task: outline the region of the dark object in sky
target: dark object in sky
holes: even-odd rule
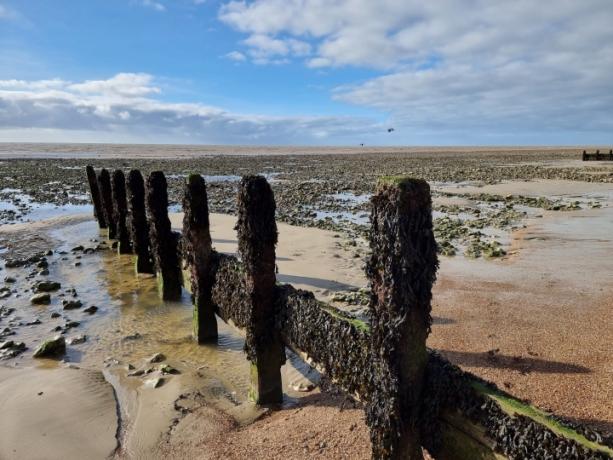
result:
[[[389,133],[395,131],[395,128],[388,128],[387,132]]]

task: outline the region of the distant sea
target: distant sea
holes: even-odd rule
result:
[[[524,146],[506,146],[502,147],[480,146],[457,147],[451,146],[438,147],[426,146],[309,146],[264,146],[188,145],[132,144],[71,144],[49,143],[0,143],[0,157],[5,158],[168,158],[191,158],[201,156],[230,155],[308,155],[396,153],[401,154],[442,152],[447,153],[527,152],[578,151],[579,147],[540,146],[536,147]]]

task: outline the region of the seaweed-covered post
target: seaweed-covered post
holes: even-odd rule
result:
[[[381,178],[372,199],[372,226],[370,240],[372,254],[367,265],[367,274],[371,282],[372,290],[370,305],[373,375],[373,391],[366,408],[367,422],[370,428],[374,459],[422,459],[419,431],[419,407],[426,365],[428,358],[426,343],[431,323],[431,289],[436,277],[438,263],[432,225],[430,189],[426,181],[400,177]]]
[[[103,167],[98,176],[98,183],[104,212],[103,213],[108,226],[108,239],[116,239],[116,223],[114,217],[112,194],[111,180],[109,172]]]
[[[116,223],[117,236],[118,240],[118,252],[121,254],[128,254],[132,252],[132,247],[127,222],[127,206],[126,191],[125,176],[122,170],[117,170],[113,171],[112,180],[112,193],[114,213],[114,219]]]
[[[582,155],[582,161],[588,161],[589,159],[588,155],[587,154],[586,150],[583,150]]]
[[[146,215],[145,206],[145,195],[144,180],[139,170],[131,170],[128,174],[126,183],[128,207],[128,224],[134,251],[136,255],[136,273],[155,273],[150,249],[149,234],[149,226]]]
[[[271,188],[263,176],[244,176],[240,182],[238,196],[238,219],[237,223],[238,249],[245,268],[245,286],[250,303],[250,316],[245,345],[245,350],[251,363],[251,385],[250,396],[257,404],[272,404],[282,402],[282,386],[280,369],[285,360],[285,353],[276,324],[275,304],[274,300],[276,279],[275,272],[275,248],[277,241],[277,229],[275,219],[276,206]]]
[[[86,168],[86,173],[89,185],[90,191],[91,196],[94,209],[94,217],[97,219],[100,230],[101,229],[107,228],[107,225],[102,204],[98,182],[96,174],[93,167],[89,164]]]
[[[172,232],[171,225],[168,215],[168,206],[167,183],[163,172],[155,171],[150,174],[147,180],[146,204],[150,222],[150,242],[159,282],[160,294],[164,300],[177,300],[181,298],[182,280],[182,274],[180,268],[178,250],[178,241],[176,235]]]
[[[212,242],[210,235],[208,201],[205,181],[201,175],[193,174],[187,179],[183,201],[184,218],[183,223],[183,251],[190,274],[192,294],[194,303],[193,320],[193,333],[198,343],[216,342],[218,333],[215,312],[215,306],[212,300],[212,289],[214,281],[214,276],[211,267],[213,260]]]

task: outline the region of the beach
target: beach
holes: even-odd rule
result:
[[[0,362],[0,394],[12,396],[0,423],[0,458],[37,458],[50,450],[63,458],[114,456],[118,458],[313,458],[370,458],[370,442],[362,408],[339,394],[321,391],[319,374],[292,354],[283,370],[285,402],[278,410],[258,410],[247,401],[249,373],[241,335],[221,323],[219,346],[199,346],[191,339],[191,300],[186,292],[179,302],[161,302],[154,278],[134,275],[132,255],[116,255],[95,224],[85,186],[84,165],[165,170],[169,179],[173,228],[181,230],[180,194],[185,175],[195,170],[209,178],[213,247],[229,255],[236,252],[234,204],[236,177],[246,174],[265,174],[276,192],[279,241],[277,248],[278,281],[313,291],[317,298],[368,320],[364,298],[368,288],[363,266],[368,253],[368,210],[374,179],[389,172],[425,177],[432,185],[436,241],[446,241],[433,294],[433,329],[427,344],[454,363],[514,395],[570,421],[580,422],[609,436],[613,434],[611,347],[613,246],[613,164],[586,165],[577,160],[577,150],[419,151],[344,154],[333,152],[251,155],[241,162],[226,154],[205,158],[187,148],[183,155],[175,155],[174,148],[150,157],[147,147],[129,159],[101,148],[54,147],[58,158],[36,159],[33,146],[20,146],[23,155],[0,162],[4,209],[0,238],[3,260],[51,251],[46,276],[33,267],[6,268],[0,272],[11,294],[0,301],[4,309],[0,325],[11,333],[0,340],[24,341],[28,350]],[[58,327],[69,338],[85,334],[85,342],[69,345],[64,360],[32,360],[32,351]],[[47,305],[30,305],[33,284],[42,278],[62,283]],[[75,297],[83,307],[66,311],[61,301]],[[162,362],[150,362],[157,352],[165,356]],[[99,308],[92,315],[83,311],[92,304]],[[167,365],[179,373],[164,372],[160,366]],[[83,159],[75,151],[92,153]],[[86,442],[96,432],[96,442]]]

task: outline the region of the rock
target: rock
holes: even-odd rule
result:
[[[64,300],[63,303],[62,301],[64,310],[67,310],[78,309],[82,307],[82,302],[79,300]]]
[[[11,293],[11,291],[9,290],[0,290],[0,299],[2,299],[10,297]]]
[[[49,270],[47,269],[43,269],[38,272],[38,275],[42,276],[46,276],[49,275]]]
[[[5,276],[4,282],[7,283],[15,283],[16,281],[17,280],[13,277],[7,276],[6,278]]]
[[[158,363],[163,361],[167,358],[161,353],[157,353],[150,358],[149,358],[148,362],[153,363]]]
[[[39,268],[43,269],[48,268],[48,262],[44,259],[42,260],[40,260],[36,265],[37,268]]]
[[[71,251],[74,252],[79,251],[83,251],[84,249],[85,248],[81,245],[79,245],[77,246],[72,248]]]
[[[160,366],[160,368],[159,369],[162,374],[180,374],[180,371],[173,367],[167,364],[166,365]]]
[[[314,383],[308,382],[295,382],[291,384],[291,388],[295,391],[302,392],[308,392],[312,391],[315,387]]]
[[[127,335],[122,338],[123,341],[136,340],[142,338],[142,335],[139,333],[138,332],[131,334]]]
[[[14,341],[10,340],[8,341],[0,342],[0,350],[11,348],[14,346]]]
[[[75,345],[84,343],[87,339],[87,336],[83,334],[76,336],[69,339],[67,342],[70,345]]]
[[[66,330],[77,327],[81,324],[77,321],[69,321],[65,324],[64,329],[65,330]]]
[[[134,371],[127,374],[127,375],[132,377],[141,376],[145,374],[145,372],[143,369],[139,369],[139,370]]]
[[[51,314],[51,318],[57,318],[61,316],[58,312],[52,312]]]
[[[51,302],[51,298],[49,294],[47,293],[38,293],[40,294],[36,294],[30,298],[30,302],[33,304],[48,304]]]
[[[161,387],[164,383],[165,379],[161,377],[157,377],[155,378],[151,378],[144,381],[144,386],[147,388],[151,388],[153,389]]]
[[[93,305],[84,309],[83,312],[90,314],[90,315],[96,313],[98,309],[98,307]]]
[[[61,355],[66,352],[66,345],[64,337],[60,336],[56,336],[52,339],[46,340],[36,349],[33,355],[34,358],[53,357]]]
[[[35,292],[50,292],[55,291],[61,288],[61,284],[58,282],[44,280],[46,281],[39,281],[39,282],[35,284],[34,289]]]

